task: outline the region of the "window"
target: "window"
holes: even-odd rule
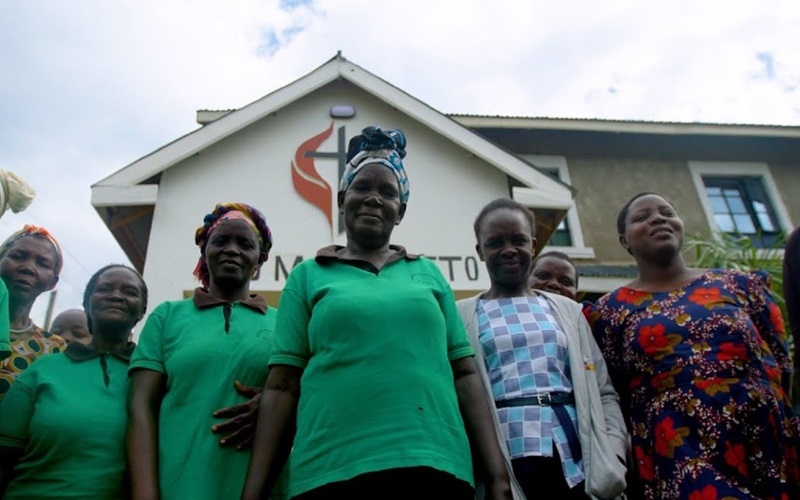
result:
[[[567,215],[560,223],[551,237],[545,250],[559,250],[574,258],[594,258],[595,254],[593,248],[585,247],[577,210],[573,200],[572,206]],[[567,166],[566,158],[561,156],[529,155],[523,155],[523,158],[532,163],[541,171],[556,179],[568,184],[571,182]]]
[[[773,246],[777,240],[779,231],[775,216],[769,200],[766,195],[761,179],[754,177],[709,177],[703,176],[703,180],[707,196],[713,212],[716,224],[720,231],[732,234],[747,235],[759,247]]]
[[[732,163],[690,162],[690,167],[701,194],[701,200],[711,227],[728,234],[747,236],[756,247],[775,247],[785,227],[790,227],[786,213],[766,164],[744,163]]]

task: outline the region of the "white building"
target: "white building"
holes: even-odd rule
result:
[[[347,140],[368,125],[403,129],[408,139],[406,165],[412,189],[406,218],[394,233],[393,242],[436,259],[459,297],[488,287],[488,277],[475,252],[472,223],[480,208],[494,198],[510,196],[535,210],[540,240],[546,241],[572,205],[574,191],[511,152],[505,150],[339,55],[300,79],[240,109],[228,112],[198,112],[198,121],[205,125],[127,166],[92,186],[92,203],[136,268],[142,271],[150,289],[152,304],[183,297],[198,285],[191,274],[200,252],[194,244],[194,231],[217,202],[238,201],[248,203],[265,212],[276,242],[271,254],[251,288],[264,293],[274,306],[292,265],[314,255],[319,248],[333,243],[344,244],[345,239],[335,204],[339,176],[343,168]]]

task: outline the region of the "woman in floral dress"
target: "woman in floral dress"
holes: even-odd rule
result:
[[[620,212],[617,223],[620,242],[637,262],[638,278],[599,299],[590,314],[595,335],[612,372],[631,431],[633,467],[637,477],[629,496],[656,499],[676,498],[695,500],[734,498],[784,499],[800,497],[797,451],[798,421],[792,414],[782,382],[792,369],[781,312],[770,296],[768,275],[763,272],[744,273],[727,269],[696,269],[687,267],[681,255],[685,226],[672,205],[658,194],[642,193],[630,200]]]

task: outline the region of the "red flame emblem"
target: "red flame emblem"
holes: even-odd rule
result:
[[[291,165],[292,169],[292,180],[296,191],[307,201],[321,210],[325,215],[332,230],[333,227],[332,218],[332,191],[329,185],[316,170],[313,158],[306,156],[306,152],[314,152],[332,134],[334,122],[332,121],[329,127],[324,131],[312,137],[301,144],[296,151],[294,161]]]

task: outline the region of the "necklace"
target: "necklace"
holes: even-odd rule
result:
[[[25,333],[33,329],[34,324],[32,322],[26,327],[18,330],[16,329],[9,328],[9,332],[12,333],[19,334],[21,333]]]

